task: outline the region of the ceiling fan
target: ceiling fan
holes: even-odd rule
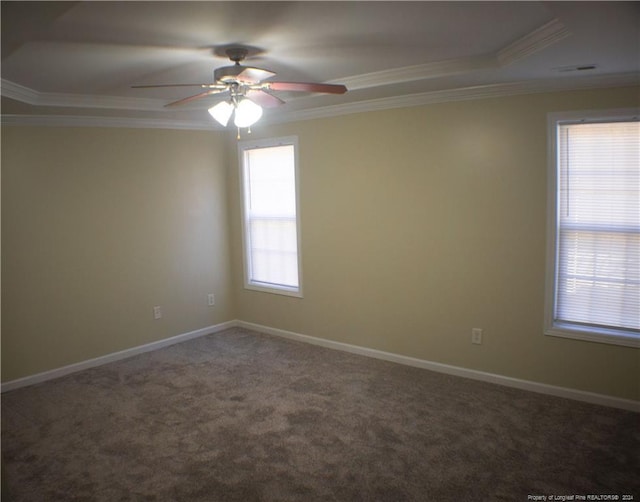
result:
[[[214,69],[214,83],[182,84],[137,85],[132,88],[186,87],[202,87],[204,91],[167,104],[166,107],[178,106],[195,100],[218,94],[226,94],[227,98],[209,109],[209,113],[222,125],[226,126],[231,116],[235,111],[234,124],[238,127],[249,127],[262,116],[262,107],[270,108],[284,104],[283,100],[268,91],[294,91],[336,94],[343,94],[348,90],[344,85],[332,84],[297,82],[264,82],[275,75],[273,71],[240,64],[247,57],[248,51],[245,47],[231,47],[226,49],[225,53],[234,64]]]

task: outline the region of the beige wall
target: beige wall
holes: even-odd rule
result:
[[[299,135],[303,275],[305,297],[301,299],[243,290],[241,280],[235,282],[239,319],[305,334],[467,368],[630,399],[639,399],[640,350],[542,335],[544,295],[547,145],[547,112],[577,109],[612,108],[638,106],[638,89],[611,90],[532,95],[434,105],[256,128],[253,137]],[[237,169],[231,169],[230,185],[234,271],[240,280],[242,274]],[[480,346],[470,344],[471,327],[484,328],[484,343]],[[234,144],[229,149],[230,160],[236,155]]]
[[[230,289],[229,251],[224,136],[212,133],[187,131],[10,127],[2,129],[2,381],[7,381],[130,348],[235,318]],[[165,313],[163,319],[153,320],[152,306],[160,305]],[[215,293],[217,306],[208,308],[206,294]]]
[[[550,111],[637,106],[637,88],[534,95],[443,104],[255,128],[252,137],[299,136],[304,299],[243,290],[235,135],[187,131],[47,128],[2,128],[2,381],[11,380],[236,318],[314,336],[493,373],[631,399],[639,399],[640,350],[543,336],[546,194],[546,114]],[[484,328],[484,345],[470,344],[471,327]],[[152,305],[162,305],[165,316],[160,322],[152,319]],[[206,293],[215,292],[217,306],[206,307]]]

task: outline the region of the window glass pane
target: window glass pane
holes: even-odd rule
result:
[[[251,255],[250,259],[251,267],[251,276],[254,281],[294,287],[298,287],[297,240],[295,219],[284,219],[252,218],[249,223],[250,227]]]
[[[595,325],[636,329],[640,328],[640,287],[637,280],[640,275],[638,267],[640,255],[640,237],[638,233],[625,234],[621,233],[560,231],[560,259],[557,282],[557,319]]]
[[[265,288],[285,291],[289,293],[300,293],[298,246],[298,233],[295,152],[295,142],[291,144],[277,144],[269,145],[262,142],[259,146],[242,148],[243,180],[246,275],[248,287],[255,286],[261,289]]]
[[[249,208],[252,214],[267,215],[295,215],[296,208],[295,189],[295,172],[293,149],[292,145],[254,149],[247,152],[247,161],[249,185]]]
[[[593,327],[618,328],[632,332],[640,329],[640,122],[624,122],[566,124],[558,126],[558,179],[557,250],[555,320]]]
[[[622,123],[560,125],[560,195],[562,200],[560,217],[563,222],[610,225],[638,225],[638,216],[640,212],[640,201],[638,195],[640,183],[640,170],[638,166],[640,155],[640,124],[636,122],[624,122]]]

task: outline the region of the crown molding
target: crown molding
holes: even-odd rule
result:
[[[571,35],[571,33],[560,20],[554,19],[517,40],[495,53],[496,60],[500,66],[505,66],[527,57],[558,42],[563,39]]]
[[[494,55],[483,55],[466,58],[462,58],[397,68],[337,79],[327,82],[334,84],[343,84],[350,90],[355,90],[408,82],[431,79],[495,68],[498,66]]]
[[[25,103],[32,105],[37,103],[40,93],[34,90],[13,82],[3,78],[0,81],[0,95]]]
[[[163,100],[144,98],[135,98],[108,96],[100,96],[65,93],[54,93],[40,92],[5,79],[0,79],[0,94],[5,97],[35,106],[112,109],[147,111],[162,111],[165,103]]]
[[[162,111],[166,101],[146,98],[135,98],[108,96],[99,96],[57,93],[46,93],[40,95],[37,105],[45,106],[70,107],[79,108],[90,108],[113,109],[129,110],[148,111]]]
[[[481,85],[461,88],[440,90],[409,95],[390,97],[282,113],[272,116],[266,116],[260,121],[265,124],[274,124],[328,118],[351,114],[428,105],[433,104],[480,99],[498,98],[516,95],[578,90],[635,86],[640,85],[640,73],[629,73],[610,76],[596,76],[575,78],[563,78]],[[218,131],[227,130],[213,121],[201,121],[145,118],[55,115],[18,115],[6,114],[1,116],[2,126],[31,126],[148,128]]]
[[[266,120],[270,123],[279,123],[308,120],[397,108],[403,108],[458,101],[504,97],[516,95],[578,90],[635,86],[640,85],[640,73],[633,73],[608,76],[597,76],[577,78],[563,78],[481,85],[461,88],[440,90],[401,96],[390,97],[296,111]]]
[[[225,129],[211,121],[196,121],[169,119],[159,119],[123,117],[109,117],[73,115],[33,115],[1,114],[1,126],[59,127],[101,127],[124,128],[163,129],[221,131]]]

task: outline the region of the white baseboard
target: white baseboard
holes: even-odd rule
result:
[[[50,380],[83,370],[124,359],[147,352],[159,349],[195,338],[219,332],[234,327],[240,327],[280,337],[333,349],[452,375],[564,398],[605,406],[623,409],[640,413],[640,401],[631,400],[509,377],[420,359],[311,336],[239,320],[232,320],[129,349],[7,382],[0,385],[0,392],[9,391]]]
[[[640,413],[640,401],[630,400],[579,390],[551,385],[494,374],[415,358],[368,348],[315,337],[243,321],[237,321],[236,326],[260,332],[316,345],[328,348],[357,354],[452,375],[554,396],[605,406],[623,409]]]
[[[5,392],[47,381],[80,371],[124,359],[147,352],[159,349],[195,338],[219,332],[223,330],[237,326],[237,322],[234,320],[210,326],[146,344],[66,366],[6,382],[1,384],[0,392]]]

